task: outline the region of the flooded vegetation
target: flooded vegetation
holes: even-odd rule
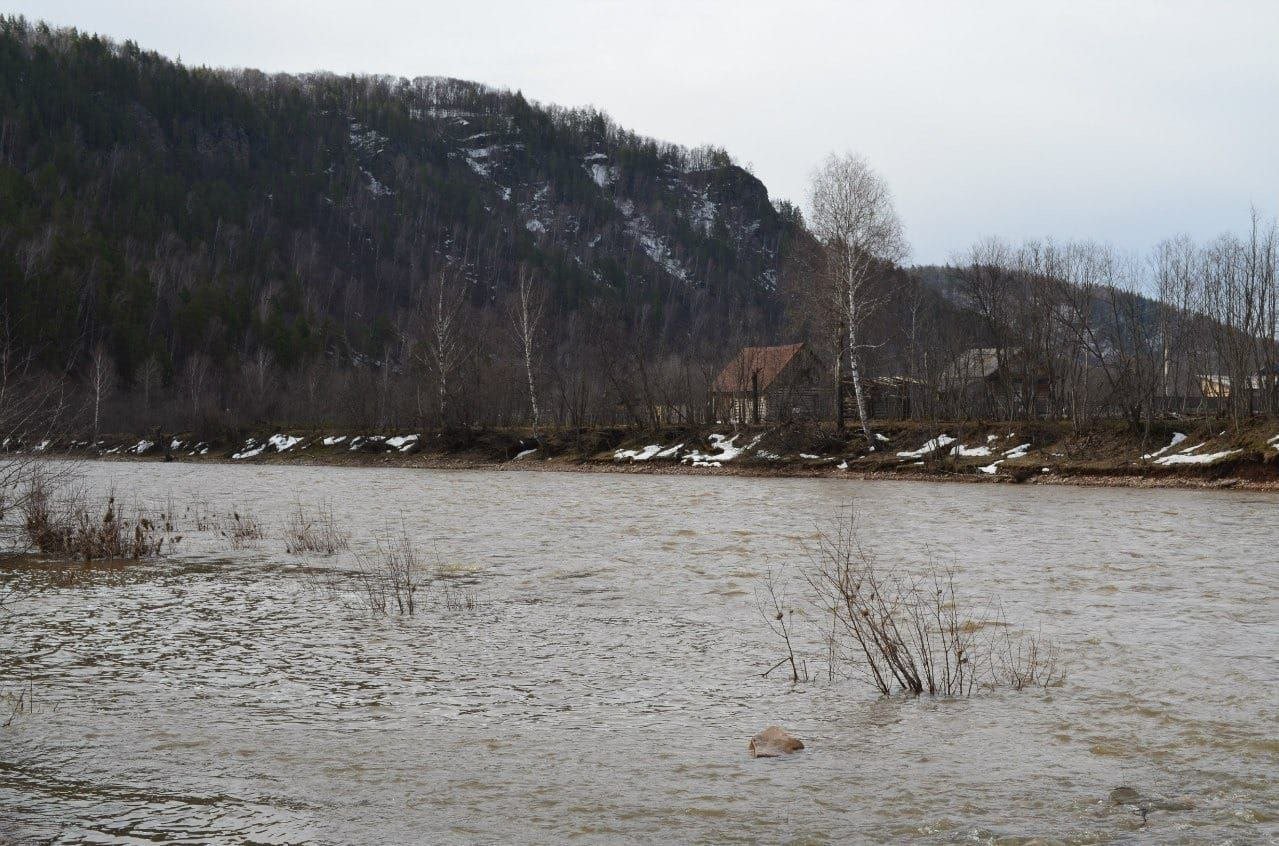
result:
[[[862,541],[855,510],[847,520],[830,532],[823,532],[800,576],[808,591],[803,606],[823,635],[827,679],[853,674],[869,682],[878,693],[960,697],[999,687],[1021,690],[1031,686],[1054,687],[1065,681],[1058,646],[1037,634],[1013,631],[997,598],[988,598],[983,605],[971,603],[956,591],[957,568],[927,565],[918,573],[883,565]],[[769,601],[763,608],[771,629],[786,644],[786,661],[790,665],[792,682],[800,681],[795,652],[794,609],[779,598],[776,575],[770,572],[765,583]],[[803,661],[805,680],[809,662]]]
[[[182,543],[123,563],[68,561],[37,550],[0,561],[0,839],[47,842],[606,842],[662,839],[761,842],[911,841],[929,843],[1265,842],[1279,835],[1275,690],[1279,682],[1279,569],[1274,556],[1276,495],[855,481],[93,462],[83,467],[84,502],[137,501],[140,515],[171,514]],[[922,696],[880,691],[849,657],[861,600],[940,616],[945,640],[916,641],[913,665],[894,655],[887,675],[913,666]],[[802,576],[851,501],[858,505],[858,543],[874,557],[823,557],[845,617],[822,614]],[[802,752],[754,759],[746,746],[775,724],[802,741]],[[980,651],[984,675],[949,687],[960,652]],[[881,580],[873,594],[848,592],[856,576]]]
[[[27,546],[55,560],[122,562],[158,557],[178,544],[182,536],[174,534],[172,509],[159,511],[153,519],[136,506],[132,517],[127,516],[113,493],[108,493],[100,506],[90,501],[90,497],[80,488],[66,485],[60,490],[52,489],[60,480],[49,478],[41,465],[35,465],[26,479],[19,482],[22,520],[21,531]]]

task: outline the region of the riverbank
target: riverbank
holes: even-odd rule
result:
[[[861,434],[812,425],[638,429],[600,428],[533,433],[514,429],[464,430],[367,434],[285,429],[205,439],[193,434],[106,437],[93,446],[85,442],[44,442],[24,448],[28,451],[112,460],[167,460],[197,462],[278,463],[342,466],[391,466],[430,469],[475,469],[912,480],[1102,486],[1279,490],[1279,419],[1257,418],[1237,427],[1215,419],[1160,421],[1147,432],[1111,420],[1081,431],[1059,422],[987,423],[886,422],[876,427],[872,448]]]

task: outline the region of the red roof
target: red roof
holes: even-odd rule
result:
[[[758,373],[758,390],[765,391],[794,358],[804,346],[803,342],[789,345],[766,347],[745,347],[738,354],[721,372],[714,383],[714,390],[722,393],[747,392],[752,389],[752,373]]]

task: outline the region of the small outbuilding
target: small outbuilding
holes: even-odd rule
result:
[[[969,412],[985,416],[1008,416],[1024,414],[1028,411],[1039,417],[1046,417],[1051,410],[1052,384],[1047,372],[1028,361],[1018,348],[972,348],[961,353],[941,375],[942,391],[960,402]]]
[[[784,346],[745,347],[724,367],[712,386],[716,418],[729,423],[778,422],[818,418],[820,411],[821,387],[824,370],[818,357],[803,342]]]

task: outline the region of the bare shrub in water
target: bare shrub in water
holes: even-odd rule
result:
[[[239,549],[252,545],[263,538],[264,534],[260,521],[254,516],[237,509],[218,520],[219,533],[230,542],[232,548]]]
[[[416,608],[416,594],[425,582],[428,586],[433,575],[424,567],[406,527],[402,522],[399,533],[386,540],[378,539],[376,550],[372,555],[357,555],[359,580],[369,608],[377,613],[387,613],[392,607],[401,615],[414,615]]]
[[[8,717],[0,726],[4,728],[11,726],[16,718],[23,715],[30,714],[34,706],[34,682],[28,679],[27,686],[18,688],[16,693],[0,693],[0,707],[7,708],[10,712]]]
[[[90,507],[83,491],[71,491],[57,498],[42,475],[33,474],[23,500],[23,529],[30,546],[46,555],[89,562],[108,560],[137,560],[161,556],[167,540],[172,548],[182,537],[172,535],[171,515],[161,514],[156,522],[137,511],[132,519],[124,516],[113,495],[109,496],[100,515]]]
[[[474,611],[478,605],[478,599],[475,590],[468,590],[456,589],[450,586],[446,586],[443,591],[441,601],[442,606],[449,611]]]
[[[332,555],[349,547],[349,534],[339,527],[334,516],[331,503],[325,502],[318,507],[314,515],[308,514],[299,502],[285,530],[286,551],[295,555],[310,553]]]
[[[989,622],[990,615],[970,617],[956,591],[954,570],[930,566],[923,575],[910,575],[880,566],[870,551],[859,542],[855,518],[831,533],[823,534],[806,575],[814,604],[827,623],[822,627],[833,677],[837,664],[867,678],[881,694],[888,695],[900,690],[914,695],[967,696],[980,687],[1005,686],[1020,690],[1033,685],[1050,686],[1063,680],[1058,649],[1042,636],[1015,635],[1001,618]]]
[[[785,648],[786,656],[763,673],[765,677],[780,667],[789,664],[792,683],[798,683],[801,678],[800,668],[796,659],[793,639],[794,609],[787,601],[787,587],[785,583],[780,583],[775,572],[771,570],[767,573],[764,588],[756,591],[757,604],[762,615],[773,634],[781,641]],[[807,670],[805,666],[803,677],[807,679]]]
[[[451,583],[449,569],[435,555],[428,561],[417,551],[406,525],[402,520],[399,528],[387,537],[378,539],[373,554],[356,554],[356,576],[362,598],[369,609],[378,614],[394,613],[412,615],[429,601],[447,611],[473,611],[479,605],[475,591]]]
[[[991,656],[994,679],[997,684],[1017,690],[1022,690],[1029,687],[1051,687],[1061,683],[1065,676],[1060,650],[1053,642],[1039,634],[1027,634],[1016,636],[1006,633],[997,642]]]
[[[197,531],[204,532],[211,531],[218,528],[218,520],[216,515],[207,500],[195,498],[185,507],[183,517],[191,523]]]

